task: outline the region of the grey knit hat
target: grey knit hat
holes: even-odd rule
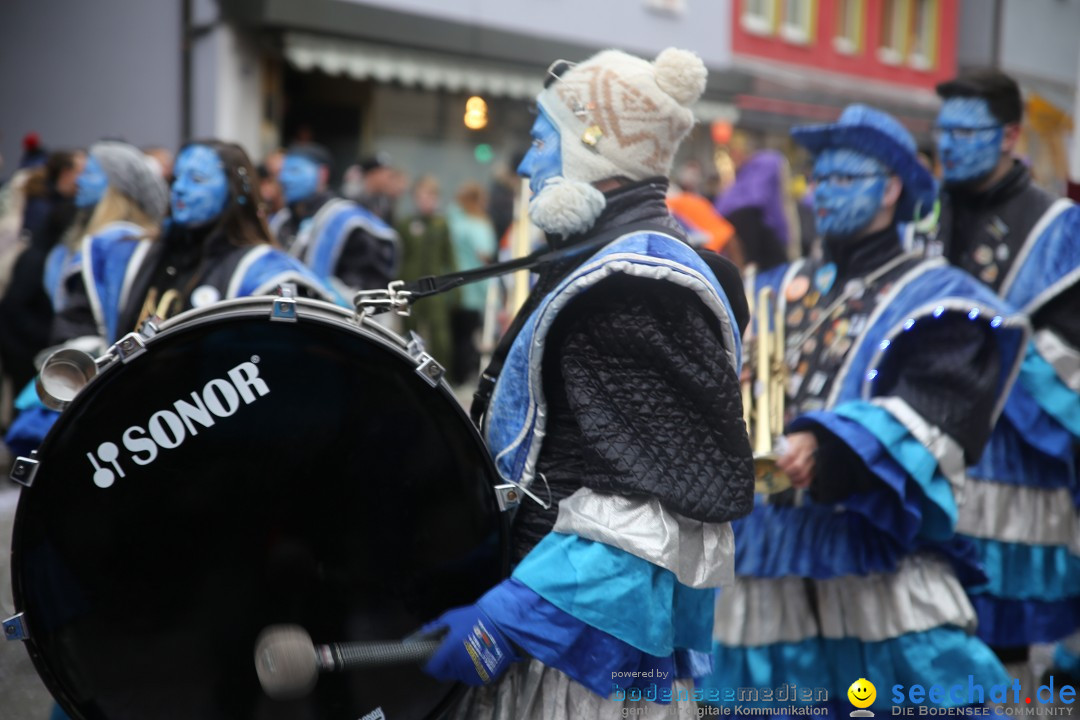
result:
[[[108,185],[128,197],[155,222],[160,221],[166,214],[169,204],[169,190],[164,180],[146,155],[132,145],[117,141],[101,141],[91,146],[89,152],[99,163],[108,179]]]

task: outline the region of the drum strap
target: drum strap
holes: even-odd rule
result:
[[[601,233],[586,242],[554,250],[542,249],[521,258],[473,270],[436,277],[427,277],[405,285],[404,289],[414,293],[414,297],[443,292],[462,285],[524,269],[543,270],[571,257],[592,250],[598,250],[617,238],[639,231],[653,231],[670,234],[671,228],[653,221],[627,224]],[[578,265],[574,264],[545,276],[534,286],[495,349],[488,365],[481,374],[470,410],[470,418],[479,427],[488,407],[498,378],[510,349],[525,323],[540,303]],[[440,288],[429,292],[424,292],[428,288]]]

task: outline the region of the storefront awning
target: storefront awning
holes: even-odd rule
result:
[[[289,32],[285,37],[285,58],[301,71],[319,70],[334,75],[345,75],[360,80],[373,80],[379,82],[396,82],[409,86],[418,86],[428,90],[439,90],[532,100],[542,89],[542,70],[535,72],[443,54],[402,49],[361,42]]]

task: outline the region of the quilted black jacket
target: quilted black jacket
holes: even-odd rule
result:
[[[692,292],[664,282],[615,275],[574,299],[560,314],[550,332],[543,364],[543,384],[548,406],[548,425],[537,467],[551,492],[552,507],[546,511],[534,502],[523,503],[515,521],[515,557],[518,561],[551,529],[556,518],[558,501],[583,487],[611,493],[656,496],[670,510],[701,521],[724,522],[748,514],[753,504],[753,458],[742,418],[740,388],[736,371],[726,362],[718,321]],[[633,200],[633,220],[613,219],[625,222],[668,217],[662,193],[650,186],[628,192]],[[532,489],[546,499],[544,482],[538,479]],[[610,217],[602,217],[594,232],[610,226]],[[615,211],[629,198],[621,197],[608,208]]]

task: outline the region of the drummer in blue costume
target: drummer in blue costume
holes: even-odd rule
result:
[[[748,512],[752,501],[752,465],[739,396],[740,329],[730,300],[743,294],[735,267],[713,254],[714,271],[691,247],[665,206],[666,177],[679,142],[695,123],[689,107],[705,89],[706,67],[693,53],[668,48],[651,62],[609,49],[576,66],[562,61],[551,67],[532,132],[533,144],[518,171],[531,179],[530,217],[566,255],[543,270],[504,347],[509,348],[485,413],[484,433],[502,480],[519,485],[525,498],[512,523],[514,573],[471,605],[450,610],[427,628],[447,632],[439,651],[424,668],[435,677],[480,686],[466,696],[452,717],[474,720],[603,720],[636,712],[659,718],[696,716],[693,679],[709,672],[714,589],[731,580],[733,540],[729,521]]]
[[[928,238],[928,249],[984,280],[997,294],[1030,317],[1034,333],[1023,362],[1021,373],[984,455],[969,471],[971,482],[960,509],[958,531],[973,538],[991,581],[969,589],[979,617],[979,633],[1022,678],[1026,675],[1029,645],[1055,641],[1080,625],[1080,558],[1068,547],[1077,537],[1076,504],[1079,500],[1074,450],[1080,431],[1080,249],[1080,208],[1069,200],[1057,199],[1033,184],[1029,170],[1012,154],[1019,135],[1024,103],[1015,80],[997,71],[981,71],[961,76],[937,87],[944,101],[937,119],[938,150],[945,177],[940,232]]]
[[[81,243],[79,272],[68,275],[65,285],[66,302],[53,320],[53,343],[75,343],[100,351],[153,316],[162,321],[183,311],[238,297],[273,294],[281,283],[295,283],[304,295],[331,301],[336,296],[300,262],[274,247],[254,194],[253,167],[240,146],[207,139],[184,146],[176,160],[171,197],[172,218],[160,239],[153,224],[125,221],[101,222],[110,208],[131,203],[146,216],[160,220],[170,200],[168,190],[137,149],[112,142],[118,163],[123,160],[128,171],[121,182],[111,182],[91,221],[90,232]],[[20,453],[37,447],[57,415],[38,404],[30,387],[24,399],[29,407],[13,425],[10,434],[17,438]]]
[[[66,303],[65,287],[70,278],[79,272],[81,267],[80,241],[99,202],[103,199],[110,184],[124,184],[127,174],[133,171],[141,174],[141,169],[130,161],[139,157],[132,154],[134,148],[126,144],[112,141],[102,141],[91,146],[87,154],[87,160],[76,182],[75,206],[77,210],[72,229],[79,234],[69,242],[58,243],[50,252],[46,260],[44,282],[46,291],[55,311],[59,311]],[[160,181],[151,181],[150,187],[161,186]]]
[[[296,144],[288,150],[278,177],[287,206],[270,218],[271,231],[285,249],[303,262],[325,283],[334,289],[341,304],[351,307],[351,296],[358,290],[384,288],[397,277],[400,264],[401,243],[396,231],[375,214],[353,201],[336,197],[327,189],[331,157],[323,147],[311,143]]]
[[[831,125],[795,128],[793,138],[814,153],[814,210],[826,257],[792,263],[776,286],[787,337],[789,378],[786,447],[777,463],[796,487],[758,499],[752,515],[736,523],[736,587],[717,596],[713,674],[703,686],[721,695],[726,688],[796,686],[804,700],[803,690],[826,689],[835,712],[847,714],[846,690],[861,677],[878,684],[877,707],[892,705],[892,684],[950,687],[971,675],[987,688],[1006,680],[1003,668],[989,648],[973,634],[976,616],[960,581],[982,578],[969,549],[953,541],[966,464],[979,456],[1017,370],[1028,335],[1026,323],[976,280],[941,261],[925,261],[901,250],[896,223],[912,220],[913,209],[933,194],[933,180],[917,161],[913,138],[894,118],[873,108],[853,104]],[[942,705],[968,704],[950,697]]]

